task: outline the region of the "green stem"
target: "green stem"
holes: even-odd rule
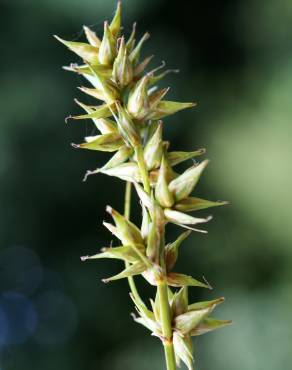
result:
[[[157,287],[158,294],[160,306],[161,323],[163,336],[163,343],[167,370],[176,370],[176,366],[172,334],[171,318],[169,302],[168,297],[168,288],[167,283],[163,280]]]
[[[125,217],[128,219],[130,218],[131,200],[131,194],[132,186],[131,182],[127,182],[126,185],[125,193],[124,212]],[[137,289],[133,276],[129,276],[131,277],[128,277],[128,281],[131,292],[136,301],[140,303],[141,305],[145,306],[145,305],[140,296]],[[129,268],[129,263],[125,262],[126,269],[128,266]]]
[[[168,287],[167,282],[164,280],[158,283],[157,290],[159,298],[161,321],[162,330],[163,336],[163,343],[167,370],[176,370],[176,366],[174,349],[173,345],[172,330],[171,316],[169,303],[168,296]],[[141,145],[135,148],[137,160],[145,191],[146,191],[149,195],[151,191],[149,177],[147,169],[144,158],[143,148]],[[160,261],[162,262],[162,267],[164,270],[164,261]],[[164,234],[163,237],[164,240]]]

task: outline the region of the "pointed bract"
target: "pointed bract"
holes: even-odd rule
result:
[[[206,288],[210,289],[212,288],[208,285],[197,280],[190,276],[182,274],[170,272],[167,276],[167,281],[169,285],[175,287],[190,286],[194,286]]]
[[[114,133],[108,133],[110,134],[99,135],[92,137],[87,137],[87,142],[79,144],[72,144],[73,147],[78,148],[93,150],[111,152],[115,151],[121,148],[124,144],[120,134]]]
[[[178,151],[168,152],[167,155],[169,162],[171,166],[174,166],[185,161],[193,158],[200,155],[205,154],[206,150],[202,148],[195,151],[190,152]]]
[[[121,27],[121,15],[122,11],[121,6],[121,1],[118,1],[117,6],[117,8],[113,19],[109,27],[110,30],[113,36],[117,37],[119,35]]]
[[[131,52],[129,57],[130,57],[131,62],[135,65],[138,63],[140,55],[141,49],[145,41],[150,37],[149,33],[145,33],[137,45]]]
[[[216,201],[216,202],[194,197],[188,197],[184,199],[183,199],[176,203],[174,208],[179,211],[184,212],[186,212],[195,211],[212,207],[220,206],[228,204],[228,202],[222,201]]]
[[[193,107],[197,104],[193,103],[184,103],[169,101],[161,101],[157,106],[154,113],[151,116],[152,119],[160,119],[167,116],[171,115],[181,110]]]
[[[208,301],[198,302],[191,304],[188,307],[188,311],[197,310],[213,307],[214,308],[218,305],[224,302],[225,301],[224,297],[220,297],[220,298]]]
[[[96,254],[91,256],[85,256],[81,257],[82,261],[94,259],[110,258],[111,259],[118,259],[133,263],[136,262],[140,262],[140,258],[132,247],[133,246],[126,245],[124,246],[105,248],[103,248],[101,253]]]
[[[208,222],[212,217],[210,216],[205,218],[201,218],[193,217],[184,213],[180,212],[170,209],[165,209],[164,212],[166,219],[170,222],[177,223],[175,224],[190,225],[196,225],[196,224]]]
[[[84,31],[87,39],[90,44],[95,47],[99,48],[100,44],[101,44],[101,40],[97,37],[96,33],[89,28],[90,27],[84,26],[83,27]]]
[[[233,322],[230,320],[220,320],[212,318],[205,318],[193,331],[192,329],[191,335],[194,336],[198,336],[224,327],[231,324]]]
[[[98,62],[98,54],[99,50],[97,47],[90,45],[86,43],[80,42],[66,41],[55,35],[54,37],[59,41],[69,48],[72,51],[84,60],[92,64],[97,64]]]
[[[75,120],[92,119],[108,118],[109,117],[112,115],[111,111],[108,107],[107,104],[103,104],[105,105],[101,105],[94,108],[92,112],[84,115],[72,116],[68,117]]]
[[[131,222],[111,207],[107,205],[106,210],[113,218],[115,222],[118,234],[120,239],[124,245],[133,245],[138,244],[143,245],[143,241],[140,230]]]
[[[142,272],[146,270],[146,267],[144,263],[142,262],[138,262],[132,265],[131,265],[125,269],[120,273],[109,278],[103,279],[101,280],[105,283],[106,283],[124,278],[141,274]]]

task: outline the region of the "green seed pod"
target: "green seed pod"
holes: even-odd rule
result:
[[[100,172],[105,174],[111,176],[117,177],[125,181],[133,182],[133,183],[137,182],[141,182],[141,178],[139,169],[136,163],[131,162],[127,162],[118,166],[116,166],[112,168],[104,169],[100,169]]]
[[[178,257],[178,250],[181,244],[191,233],[191,231],[189,230],[180,235],[173,243],[168,244],[165,248],[165,255],[166,267],[168,271],[172,269],[176,262]]]
[[[213,308],[205,308],[203,309],[186,312],[174,318],[174,326],[177,331],[184,335],[189,333],[207,316],[211,313],[212,309]]]
[[[150,76],[146,75],[138,81],[133,90],[131,90],[128,101],[127,106],[127,108],[132,117],[138,120],[141,120],[145,118],[149,113],[149,102],[147,90],[149,81],[149,77]]]
[[[118,117],[117,122],[119,130],[125,141],[131,145],[132,147],[136,147],[140,144],[141,140],[140,135],[137,128],[136,128],[129,115],[123,107],[118,103],[116,103],[116,105],[118,113]]]
[[[89,63],[93,64],[97,64],[98,62],[98,54],[99,50],[97,47],[90,45],[86,43],[69,41],[64,40],[59,37],[55,35],[54,36],[55,38],[66,46],[72,51],[84,60]]]
[[[191,331],[191,336],[198,336],[224,327],[231,324],[233,322],[230,320],[220,320],[207,317],[209,318],[205,318],[196,328]]]
[[[184,199],[183,199],[175,204],[175,209],[182,212],[186,212],[195,211],[212,207],[220,206],[228,204],[228,202],[222,201],[215,201],[217,202],[205,200],[200,198],[193,197],[189,197]]]
[[[83,29],[85,33],[87,39],[90,44],[95,47],[99,48],[101,43],[101,40],[97,37],[96,33],[89,28],[90,27],[84,26],[83,25]]]
[[[160,251],[161,239],[161,235],[157,226],[155,222],[156,221],[155,219],[150,223],[149,228],[149,232],[147,238],[147,243],[146,254],[149,259],[153,262],[158,264],[159,263]]]
[[[144,149],[144,159],[148,170],[151,170],[159,167],[161,163],[162,155],[163,151],[162,130],[162,122],[160,121],[157,128],[155,132],[149,140],[146,145]]]
[[[99,51],[98,54],[98,59],[100,64],[108,66],[112,64],[116,55],[115,42],[115,40],[113,36],[109,27],[108,22],[104,22],[104,33],[102,41],[100,45]]]
[[[163,247],[164,249],[164,241],[163,239],[165,222],[163,212],[160,206],[155,203],[153,198],[151,210],[150,208],[151,221],[149,229],[149,233],[147,237],[147,243],[146,254],[149,258],[149,259],[159,265]]]
[[[113,218],[115,222],[118,234],[119,234],[119,238],[125,246],[126,245],[134,245],[139,244],[143,245],[143,239],[140,231],[135,225],[120,214],[111,207],[107,205],[106,210]]]
[[[114,62],[113,69],[113,77],[116,83],[122,88],[126,87],[126,86],[132,82],[133,76],[133,69],[132,64],[129,59],[127,49],[125,45],[125,41],[123,36],[121,39],[119,50],[117,57]]]
[[[175,293],[171,303],[171,309],[173,317],[175,317],[187,312],[188,308],[188,288],[187,286],[183,286],[179,291]]]
[[[162,207],[172,207],[174,203],[174,198],[168,187],[168,182],[170,175],[171,169],[168,164],[166,159],[163,155],[161,165],[159,171],[157,182],[155,188],[155,195],[157,200]]]
[[[181,175],[172,181],[171,181],[169,185],[169,189],[173,194],[177,202],[178,201],[179,201],[189,196],[189,195],[193,190],[206,166],[207,166],[208,162],[206,159],[205,161],[201,162],[198,166],[192,167],[187,170]]]

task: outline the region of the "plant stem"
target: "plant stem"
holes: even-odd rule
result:
[[[170,309],[168,299],[168,288],[167,283],[164,281],[157,286],[157,288],[159,299],[162,330],[164,339],[163,342],[167,370],[176,370],[176,365],[174,351],[172,336],[172,331],[171,320]]]
[[[131,218],[130,217],[131,201],[131,194],[132,186],[131,182],[127,182],[126,185],[125,193],[124,210],[124,214],[127,219]],[[128,281],[131,292],[136,301],[140,303],[141,305],[145,306],[145,305],[140,296],[137,289],[133,276],[129,276],[131,277],[128,277]],[[129,268],[129,263],[125,262],[126,269],[128,266]]]
[[[157,286],[157,290],[159,298],[160,306],[161,323],[162,327],[163,339],[163,343],[167,370],[176,370],[176,366],[174,350],[172,336],[172,329],[170,309],[168,297],[168,286],[165,280],[162,280]],[[145,191],[149,194],[151,190],[150,185],[149,177],[144,158],[143,147],[138,145],[135,149],[137,160]],[[164,240],[164,234],[162,239]]]

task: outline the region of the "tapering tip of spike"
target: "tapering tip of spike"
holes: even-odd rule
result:
[[[79,144],[71,143],[71,146],[75,148],[80,148],[80,145]]]
[[[86,259],[90,259],[89,258],[88,254],[87,256],[81,256],[80,259],[82,262],[88,260]]]

